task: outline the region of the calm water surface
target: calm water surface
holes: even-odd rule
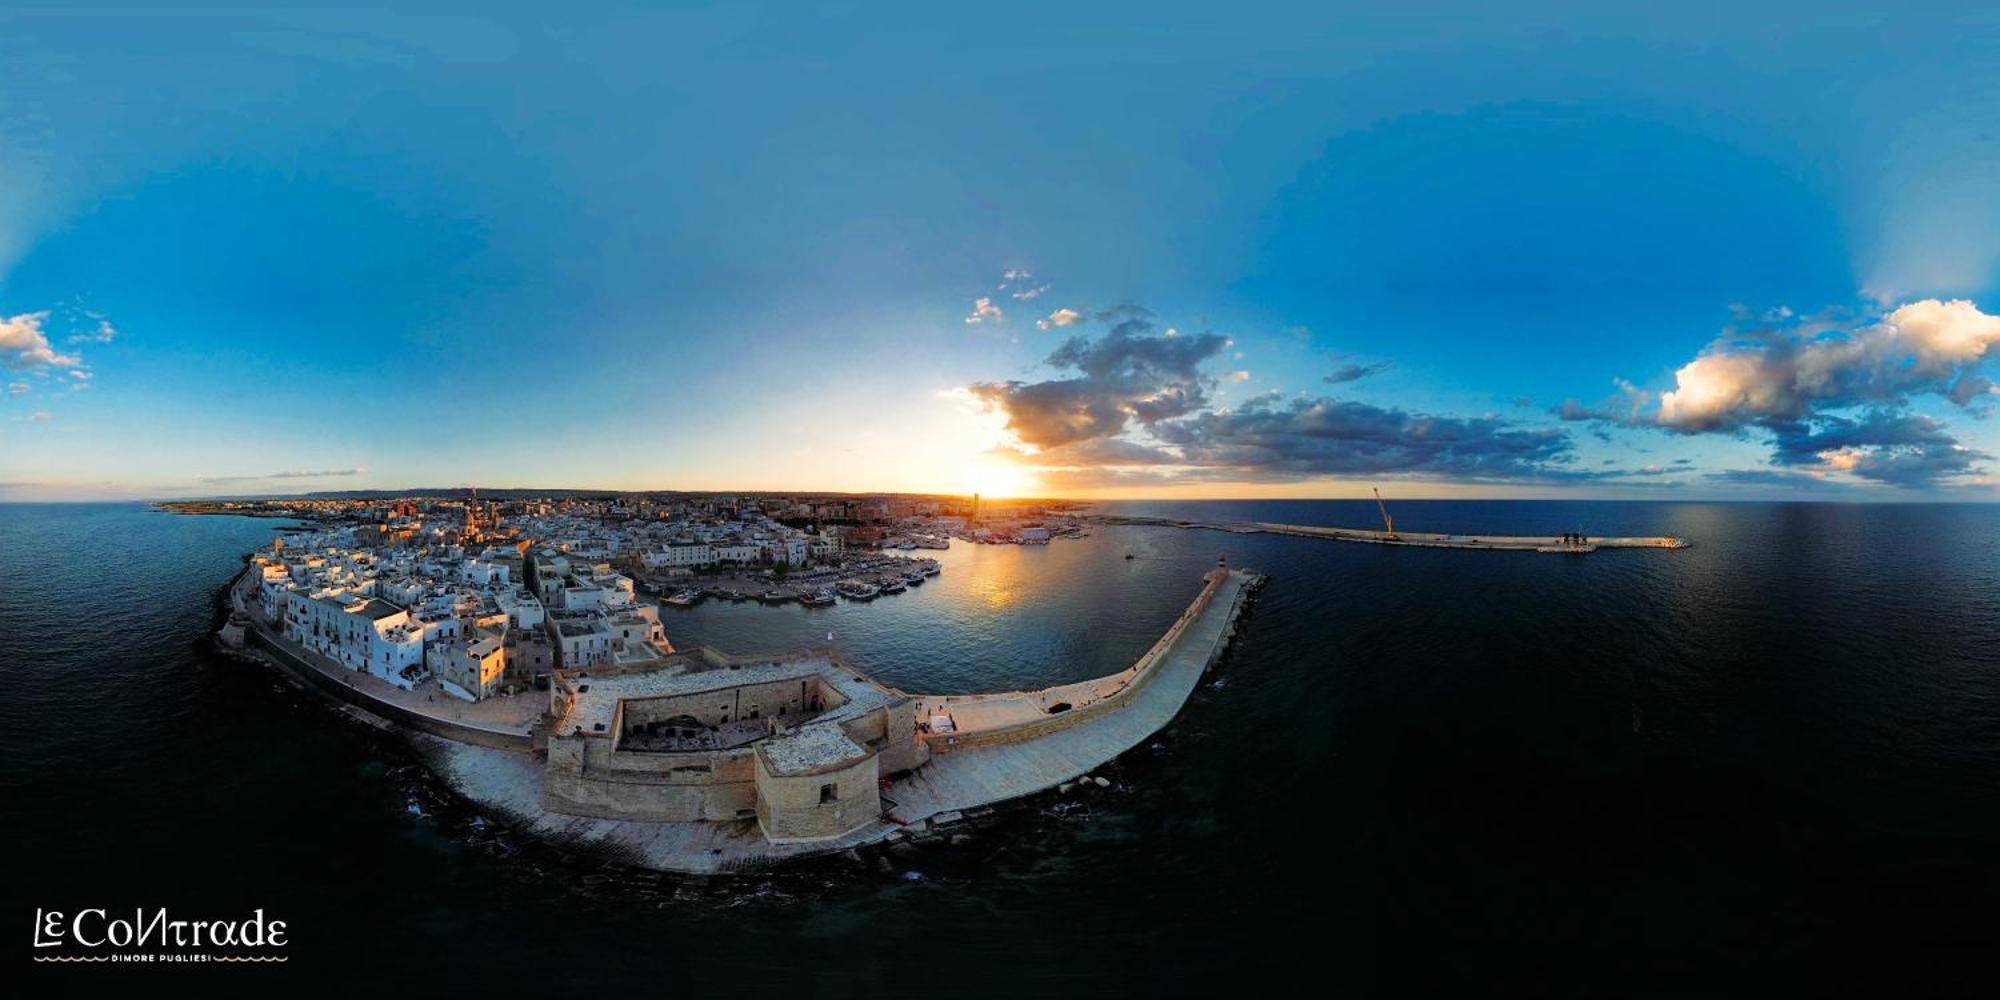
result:
[[[83,983],[149,990],[174,977],[241,992],[397,989],[512,995],[583,991],[804,988],[818,994],[1017,991],[1216,992],[1302,981],[1361,995],[1528,989],[1548,993],[1990,992],[2000,915],[2000,507],[1515,503],[1400,503],[1398,525],[1415,531],[1688,535],[1695,549],[1565,556],[1417,550],[1155,528],[1115,528],[1046,547],[953,547],[940,579],[872,604],[819,610],[716,604],[663,615],[674,641],[749,651],[826,640],[893,684],[930,690],[986,690],[1052,683],[1122,668],[1175,617],[1219,553],[1273,576],[1234,655],[1162,737],[1112,769],[1118,787],[1082,803],[1036,802],[961,845],[714,880],[639,877],[511,841],[441,803],[398,745],[370,737],[259,671],[196,652],[215,593],[274,522],[160,515],[129,505],[0,505],[0,746],[10,831],[9,921],[26,928],[34,907],[161,906],[200,916],[263,908],[293,925],[292,962],[273,968],[34,970],[67,991]],[[1123,504],[1132,512],[1373,527],[1370,502]]]

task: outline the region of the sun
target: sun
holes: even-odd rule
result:
[[[976,494],[988,498],[1011,498],[1021,496],[1030,490],[1033,484],[1029,473],[1020,467],[990,462],[982,462],[966,466],[962,471],[961,479],[964,484],[963,492]]]

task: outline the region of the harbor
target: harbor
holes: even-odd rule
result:
[[[715,574],[700,579],[679,581],[639,579],[638,590],[660,594],[658,603],[664,607],[686,609],[708,600],[735,602],[753,601],[776,605],[796,603],[809,607],[832,607],[837,598],[853,601],[867,601],[919,587],[942,572],[941,564],[935,558],[872,555],[845,561],[839,565],[778,576],[770,572]]]

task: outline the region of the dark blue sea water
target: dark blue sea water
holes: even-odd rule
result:
[[[501,995],[803,989],[815,993],[1224,993],[1295,984],[1346,994],[1991,993],[2000,928],[2000,507],[1737,504],[1399,503],[1398,526],[1413,531],[1686,535],[1695,548],[1570,556],[1419,550],[1157,528],[1111,528],[1046,547],[953,547],[941,578],[902,596],[826,610],[714,604],[664,616],[674,641],[746,651],[833,640],[867,668],[906,688],[981,690],[1047,683],[1122,667],[1173,619],[1219,554],[1272,575],[1233,655],[1159,740],[1112,768],[1118,787],[1077,804],[1046,800],[1006,813],[969,843],[704,881],[641,875],[515,840],[442,799],[401,745],[346,722],[258,669],[197,652],[215,593],[274,522],[158,514],[130,505],[0,505],[0,768],[8,810],[7,921],[25,932],[36,908],[159,906],[209,915],[261,907],[292,922],[292,962],[279,967],[32,969],[53,989],[158,989],[168,978],[234,992],[420,990]],[[1325,501],[1121,505],[1127,512],[1371,526],[1374,505]]]

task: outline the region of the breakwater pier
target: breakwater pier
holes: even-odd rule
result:
[[[1396,546],[1579,554],[1607,548],[1680,549],[1692,544],[1686,539],[1672,536],[1597,537],[1584,535],[1522,536],[1487,534],[1457,534],[1380,530],[1258,522],[1210,521],[1131,515],[1101,515],[1096,518],[1100,523],[1116,525],[1145,525],[1218,531],[1242,534],[1264,533]]]

